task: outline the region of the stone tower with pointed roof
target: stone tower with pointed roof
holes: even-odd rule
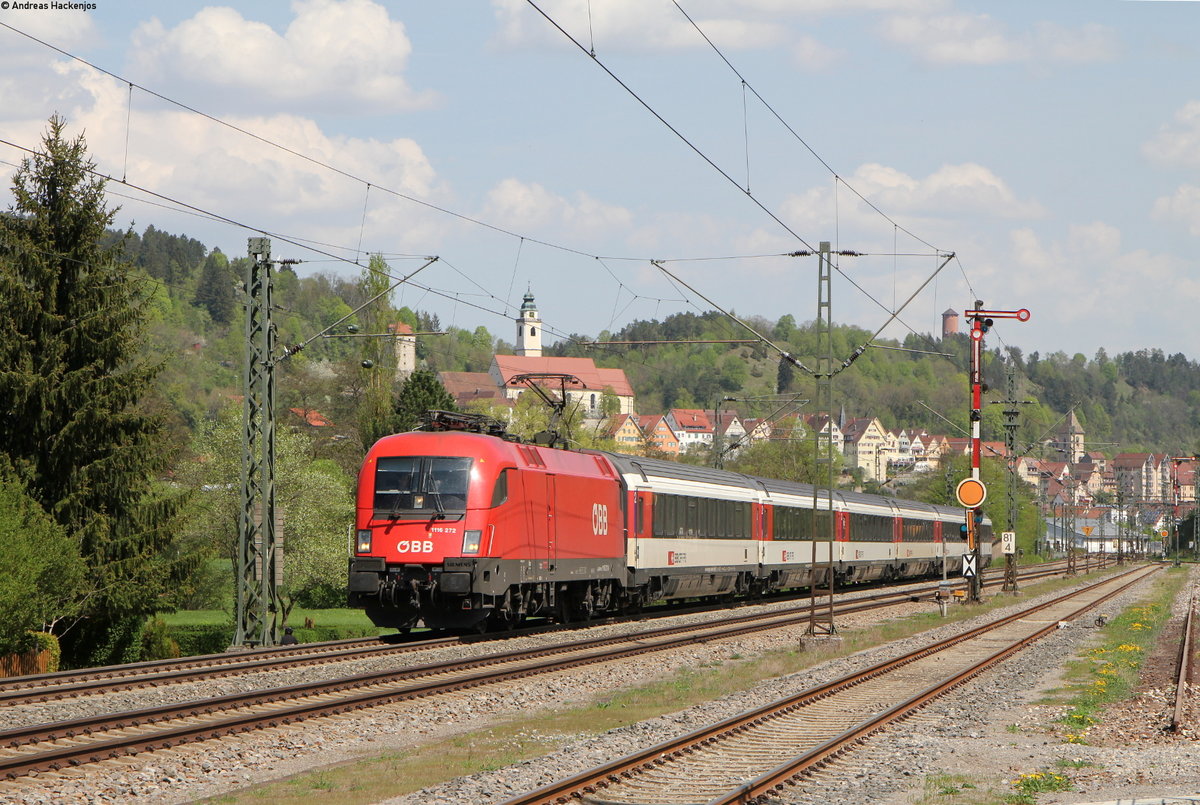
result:
[[[1068,412],[1067,419],[1059,431],[1056,446],[1062,450],[1065,456],[1069,456],[1066,460],[1073,464],[1077,464],[1085,453],[1085,432],[1073,409]]]
[[[541,337],[542,323],[531,290],[527,290],[516,322],[517,328],[515,355],[525,357],[542,357]]]
[[[1073,409],[1068,412],[1063,422],[1044,443],[1049,448],[1057,452],[1059,456],[1051,457],[1051,460],[1065,462],[1072,465],[1080,463],[1082,459],[1086,454],[1085,439],[1085,432]]]
[[[942,317],[942,337],[945,338],[959,333],[959,314],[951,308],[943,312]]]

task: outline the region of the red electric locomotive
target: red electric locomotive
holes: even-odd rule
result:
[[[482,629],[488,620],[512,625],[529,616],[549,614],[561,620],[612,606],[626,572],[619,481],[610,463],[602,456],[514,442],[488,435],[449,431],[403,433],[382,438],[368,453],[358,484],[355,552],[350,562],[349,591],[351,604],[364,607],[375,624],[407,629],[420,617],[429,628]]]

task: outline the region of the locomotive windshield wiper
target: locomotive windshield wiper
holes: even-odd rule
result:
[[[429,522],[431,523],[435,521],[446,517],[444,507],[441,501],[441,493],[437,492],[431,492],[427,494],[432,498],[436,510],[432,515]]]
[[[394,501],[387,516],[387,519],[395,520],[399,517],[401,505],[403,498],[401,491],[397,491],[394,496]]]

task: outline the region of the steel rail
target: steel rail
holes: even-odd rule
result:
[[[683,754],[699,746],[748,729],[778,714],[787,712],[950,647],[1094,589],[1094,584],[1021,611],[834,680],[677,737],[506,801],[503,805],[540,805],[569,801],[578,795],[597,803],[606,801],[595,795],[608,781],[616,781],[641,769],[661,764],[671,757]],[[728,799],[713,800],[710,804],[718,802],[744,802],[779,785],[779,780],[766,785],[767,778],[782,775],[782,766],[731,792]],[[861,739],[861,734],[850,738],[848,732],[809,753],[819,755],[808,764],[815,765],[843,749],[847,743]],[[1140,576],[1083,608],[1090,608],[1143,578],[1144,568],[1135,568],[1099,583],[1108,583],[1136,574]],[[1056,622],[1039,631],[1038,636],[1056,628]],[[1010,647],[1001,650],[1005,656],[1020,647]],[[788,780],[801,772],[793,771],[787,776]],[[869,733],[881,727],[862,728]],[[912,699],[928,696],[927,690]]]
[[[413,640],[401,643],[384,642],[377,638],[366,638],[305,644],[286,648],[262,648],[234,653],[214,654],[16,677],[0,680],[0,706],[45,702],[64,698],[257,672],[286,667],[347,661],[385,654],[407,653],[446,646],[537,634],[563,628],[556,626],[536,626],[531,628],[489,636],[458,636]],[[1062,572],[1042,564],[1030,567],[1022,578],[1030,580],[1058,574]],[[925,592],[936,592],[941,587],[929,583],[907,592],[915,597]],[[872,600],[880,596],[907,594],[885,591],[849,600]],[[620,623],[623,618],[604,618],[592,623]],[[667,616],[685,614],[682,610],[670,609],[661,613]],[[691,608],[687,611],[710,611],[712,606]],[[997,582],[989,578],[984,584],[991,586]],[[962,581],[956,578],[955,585],[962,586]]]
[[[15,747],[36,742],[72,738],[108,730],[139,726],[174,717],[187,717],[313,695],[336,693],[357,687],[403,681],[561,655],[584,654],[603,649],[601,660],[675,647],[703,640],[713,640],[793,625],[804,617],[805,607],[776,612],[751,614],[716,622],[659,627],[627,635],[598,637],[530,649],[525,649],[354,675],[324,682],[307,683],[209,698],[186,704],[171,704],[122,713],[97,715],[67,721],[33,725],[0,731],[0,746]],[[839,613],[846,614],[903,603],[911,599],[906,593],[876,595],[841,603]],[[556,669],[559,660],[531,668],[539,672]],[[625,651],[613,650],[613,646],[620,643],[635,644]],[[488,674],[469,677],[473,681],[487,681]],[[0,773],[4,769],[0,759]]]
[[[1192,682],[1194,660],[1193,656],[1194,616],[1196,605],[1196,590],[1194,585],[1189,596],[1189,601],[1183,627],[1183,633],[1176,668],[1176,687],[1173,711],[1170,726],[1171,731],[1178,732],[1184,727],[1184,713],[1188,692],[1188,687]]]
[[[56,683],[52,679],[47,686],[0,689],[0,706],[42,702],[85,695],[200,680],[300,666],[348,661],[386,654],[400,654],[459,644],[462,640],[453,637],[399,644],[385,644],[372,639],[366,647],[345,646],[333,651],[269,652],[266,656],[250,658],[243,656],[224,662],[191,664],[176,668],[135,669],[126,674],[90,674]]]
[[[855,726],[818,748],[782,764],[743,786],[721,797],[714,798],[706,805],[729,805],[773,790],[802,773],[821,765],[851,746],[892,723],[907,717],[930,702],[974,677],[1059,627],[1056,621],[1002,648],[971,666],[929,687],[906,700]],[[1074,618],[1122,592],[1133,584],[1159,570],[1156,568],[1101,597],[1078,608],[1067,619]],[[1033,612],[1047,607],[1037,607]]]
[[[0,760],[0,777],[16,778],[35,771],[54,770],[113,757],[280,724],[314,716],[330,714],[538,674],[788,626],[803,622],[808,609],[800,607],[783,611],[742,616],[717,623],[679,625],[648,630],[631,635],[596,638],[538,648],[352,676],[336,680],[234,694],[183,704],[167,705],[135,711],[0,731],[0,744],[19,752]],[[259,708],[278,704],[280,709],[208,719],[207,723],[158,728],[153,734],[102,738],[105,732],[143,728],[173,719],[199,719],[240,708]],[[913,601],[910,591],[894,591],[841,602],[836,609],[840,615]],[[90,740],[88,744],[36,751],[35,744],[63,740]],[[415,678],[458,673],[457,677],[411,684]],[[515,667],[498,670],[493,667],[507,663]],[[376,689],[357,693],[353,691],[371,687]],[[335,701],[328,701],[330,695],[341,696]]]

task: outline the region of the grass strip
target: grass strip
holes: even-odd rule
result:
[[[1057,720],[1061,726],[1061,738],[1068,743],[1085,743],[1088,730],[1102,719],[1104,710],[1108,705],[1129,698],[1136,686],[1145,657],[1154,649],[1163,628],[1171,616],[1172,603],[1188,577],[1187,569],[1171,569],[1159,577],[1143,599],[1100,628],[1097,645],[1083,652],[1081,656],[1065,664],[1064,676],[1067,683],[1055,691],[1048,702],[1065,704],[1068,708]]]

